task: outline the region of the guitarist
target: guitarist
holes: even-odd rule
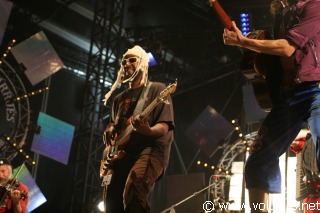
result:
[[[223,40],[226,45],[231,45],[249,49],[263,54],[272,55],[278,60],[279,67],[272,70],[267,69],[266,76],[269,86],[276,85],[278,91],[275,93],[278,97],[273,97],[273,107],[259,129],[257,137],[251,148],[251,152],[245,167],[245,174],[246,186],[249,192],[249,199],[251,212],[268,212],[267,205],[263,208],[258,209],[256,203],[267,203],[268,199],[269,193],[281,193],[281,178],[279,166],[279,158],[287,149],[296,137],[303,126],[303,122],[307,120],[316,148],[316,157],[318,168],[320,164],[320,83],[320,11],[320,0],[287,0],[282,1],[276,0],[271,2],[271,7],[275,14],[274,35],[274,40],[251,39],[244,36],[233,21],[231,29],[225,28],[223,35]],[[272,83],[273,77],[277,79]]]
[[[172,102],[170,95],[168,98],[169,104],[159,103],[148,116],[147,119],[143,119],[139,114],[133,116],[134,112],[138,106],[143,92],[148,90],[147,97],[143,102],[145,108],[158,96],[160,92],[166,88],[164,84],[157,82],[152,82],[148,81],[148,65],[149,59],[147,53],[139,46],[134,46],[125,53],[121,62],[121,66],[117,80],[106,97],[105,102],[118,84],[125,83],[129,84],[128,88],[115,97],[112,106],[112,113],[110,122],[106,129],[107,143],[112,143],[117,136],[128,124],[134,126],[134,131],[130,136],[129,140],[124,147],[117,147],[125,151],[125,155],[120,159],[114,160],[110,166],[112,171],[112,177],[110,183],[106,188],[105,200],[106,212],[111,213],[133,212],[138,213],[150,212],[150,208],[148,202],[148,196],[155,182],[159,180],[163,174],[168,164],[171,144],[173,139],[174,120]]]

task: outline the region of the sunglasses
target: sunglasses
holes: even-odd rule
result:
[[[121,63],[123,66],[127,64],[128,61],[130,64],[131,64],[137,61],[139,59],[135,57],[130,57],[132,58],[124,59],[122,60]]]

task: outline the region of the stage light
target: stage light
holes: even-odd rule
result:
[[[0,64],[2,64],[2,62],[8,55],[8,54],[11,50],[13,46],[16,41],[17,40],[12,40],[7,47],[6,51],[4,51],[6,52],[2,54],[2,58],[0,60]]]
[[[34,160],[32,163],[30,158],[29,160],[29,155],[26,154],[22,148],[18,146],[16,142],[11,140],[12,139],[8,136],[6,136],[6,137],[2,135],[1,137],[3,137],[11,147],[15,149],[15,151],[23,155],[26,159],[25,163],[26,162],[28,162],[30,164],[35,165],[35,164]]]
[[[97,204],[99,205],[97,206],[100,211],[103,212],[104,212],[104,203],[105,202],[101,201]]]
[[[247,35],[249,32],[251,28],[251,24],[250,24],[251,22],[249,13],[241,13],[240,15],[240,19],[241,25],[240,23],[242,33],[243,35]]]
[[[45,88],[33,91],[27,94],[21,95],[23,96],[17,97],[14,99],[17,101],[21,101],[23,99],[27,99],[29,97],[33,96],[37,94],[39,94],[49,90],[49,87],[45,87]]]
[[[146,53],[148,54],[149,60],[149,67],[157,65],[157,62],[154,57],[152,53],[150,52]]]

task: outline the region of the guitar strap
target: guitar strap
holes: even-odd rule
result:
[[[147,100],[147,96],[151,85],[153,83],[148,81],[147,86],[145,86],[141,94],[135,109],[133,113],[133,117],[134,116],[141,114],[144,109],[143,110],[146,100]],[[151,152],[151,148],[149,147],[148,147],[144,149],[141,154],[149,154]]]
[[[143,110],[143,108],[147,99],[147,97],[150,87],[152,83],[148,81],[147,86],[144,87],[141,94],[137,104],[133,113],[133,117],[134,116],[141,114]]]

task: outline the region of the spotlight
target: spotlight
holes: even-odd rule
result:
[[[157,65],[157,62],[154,57],[152,53],[150,52],[146,53],[148,54],[149,60],[149,67]]]
[[[97,204],[99,205],[97,206],[100,211],[103,212],[104,212],[104,203],[105,202],[101,201]]]
[[[242,33],[244,36],[248,34],[250,30],[251,26],[251,21],[249,13],[241,13],[240,15],[241,29]]]

